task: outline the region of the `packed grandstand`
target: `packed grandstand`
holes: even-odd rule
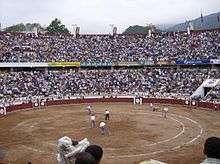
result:
[[[220,49],[219,42],[219,32],[216,30],[210,31],[196,32],[189,35],[186,33],[157,33],[150,37],[146,35],[117,35],[113,36],[109,35],[80,35],[76,38],[71,35],[59,35],[55,36],[47,35],[28,35],[20,34],[2,33],[0,36],[0,62],[40,62],[63,61],[78,61],[82,62],[84,61],[113,62],[128,62],[155,61],[164,60],[168,61],[185,60],[195,60],[218,59]]]
[[[138,93],[146,97],[185,99],[190,98],[206,79],[219,79],[220,74],[218,65],[220,61],[219,57],[220,53],[220,34],[218,29],[216,30],[199,31],[193,32],[189,35],[185,32],[175,33],[155,33],[151,36],[141,34],[135,35],[80,35],[77,37],[70,35],[54,35],[38,34],[40,35],[17,33],[0,33],[0,60],[1,64],[0,85],[0,102],[12,102],[16,100],[24,101],[29,101],[38,96],[49,98],[70,98],[73,96],[98,95],[133,95]],[[219,102],[219,83],[209,89],[207,93],[198,99],[202,101]],[[8,64],[6,69],[4,63]]]

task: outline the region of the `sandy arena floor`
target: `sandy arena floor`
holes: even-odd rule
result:
[[[85,113],[85,108],[88,104],[52,106],[39,110],[33,110],[21,111],[8,114],[7,117],[0,118],[0,159],[4,156],[3,163],[13,163],[24,164],[31,160],[33,164],[45,164],[56,163],[56,150],[57,139],[65,135],[75,139],[80,140],[86,137],[93,144],[100,144],[104,149],[104,154],[101,164],[134,164],[146,159],[154,159],[173,164],[181,163],[184,164],[188,163],[192,164],[201,162],[204,158],[202,153],[204,141],[207,137],[214,136],[220,137],[220,112],[200,110],[177,106],[169,106],[169,113],[167,119],[161,117],[161,112],[151,112],[148,104],[136,106],[130,103],[93,103],[92,107],[96,114],[96,119],[97,123],[104,119],[104,113],[106,106],[111,110],[110,119],[107,123],[110,133],[105,136],[101,135],[98,128],[93,129],[90,127],[89,116]],[[159,105],[156,107],[163,107],[163,105]]]

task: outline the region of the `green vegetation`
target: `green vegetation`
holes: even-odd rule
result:
[[[126,29],[124,33],[125,34],[131,34],[144,33],[148,33],[149,27],[150,26],[147,26],[143,27],[145,26],[133,25],[135,26],[131,26]]]
[[[21,32],[26,30],[24,29],[26,29],[24,24],[23,23],[19,23],[19,24],[14,25],[7,27],[6,27],[4,31],[7,32]]]
[[[67,33],[69,33],[69,30],[64,26],[66,25],[63,25],[59,19],[55,18],[50,24],[47,28],[47,32],[51,34]]]

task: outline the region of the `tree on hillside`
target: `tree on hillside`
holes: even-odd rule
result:
[[[32,30],[36,27],[38,31],[39,32],[45,31],[44,30],[44,28],[40,25],[42,24],[36,23],[29,23],[23,24],[25,23],[21,23],[19,24],[18,24],[11,26],[5,28],[4,31],[7,32],[29,32],[34,31]]]
[[[24,29],[26,29],[24,24],[22,23],[18,24],[12,26],[6,27],[4,31],[9,32],[21,32],[26,30]]]
[[[123,33],[126,34],[139,34],[137,33],[142,34],[148,33],[149,28],[150,29],[153,29],[153,31],[158,32],[158,28],[157,30],[156,27],[153,25],[145,26],[133,25],[135,26],[131,26],[126,29]]]
[[[69,30],[64,26],[66,25],[63,25],[59,19],[56,18],[53,20],[52,21],[48,27],[47,26],[47,31],[52,34],[61,33],[69,33]]]
[[[143,26],[135,25],[136,26],[131,26],[126,29],[124,33],[124,34],[128,34],[143,33],[147,33],[149,28]]]

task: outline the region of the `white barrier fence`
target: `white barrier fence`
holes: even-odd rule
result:
[[[136,97],[136,95],[133,99],[133,103],[134,105],[138,104],[142,105],[143,99],[142,97]]]

